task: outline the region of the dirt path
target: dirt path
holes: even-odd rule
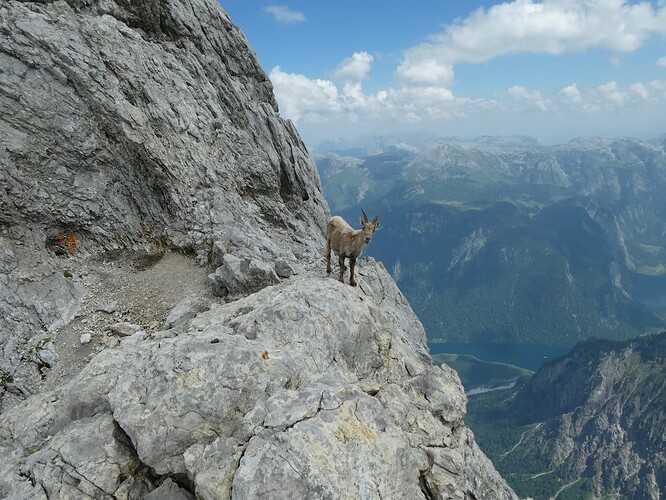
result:
[[[534,427],[527,430],[522,433],[520,438],[518,442],[509,450],[501,455],[503,457],[513,452],[522,442],[526,434],[535,430],[539,428],[539,427],[544,424],[540,423]]]
[[[109,325],[124,322],[138,325],[148,334],[161,329],[168,314],[178,302],[189,296],[204,297],[214,300],[207,276],[208,270],[198,265],[193,257],[171,252],[160,254],[130,253],[107,254],[103,256],[72,262],[72,279],[78,280],[88,288],[81,310],[72,321],[52,334],[52,340],[60,359],[53,369],[48,371],[43,388],[49,388],[78,373],[96,353],[103,349],[115,347],[119,339],[108,330]]]

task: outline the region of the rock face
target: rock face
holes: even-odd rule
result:
[[[360,286],[356,289],[308,272],[233,302],[217,305],[193,318],[187,330],[167,330],[149,339],[141,332],[122,340],[118,348],[102,350],[74,380],[52,391],[32,397],[4,414],[0,427],[0,451],[9,458],[0,469],[0,495],[37,498],[75,496],[138,498],[170,478],[199,498],[258,498],[291,496],[297,498],[516,498],[474,443],[473,437],[462,421],[466,400],[455,371],[433,365],[426,351],[423,329],[382,266],[367,260],[359,272]]]
[[[26,339],[44,340],[78,314],[86,290],[67,277],[72,257],[128,248],[155,252],[167,247],[196,253],[202,262],[209,260],[214,241],[222,253],[245,248],[270,279],[275,259],[296,263],[295,253],[306,262],[318,251],[327,209],[314,165],[292,124],[280,119],[270,83],[243,36],[214,1],[78,2],[38,3],[11,1],[0,4],[0,251],[0,330],[11,333],[1,337],[0,375],[20,394],[30,394],[40,377],[39,363],[20,363],[34,347]]]
[[[452,369],[432,365],[422,326],[382,265],[368,259],[358,264],[359,287],[352,288],[324,275],[322,230],[328,213],[314,165],[292,125],[279,117],[270,84],[241,33],[213,0],[52,2],[30,3],[10,0],[0,4],[0,225],[0,314],[3,396],[0,419],[0,497],[19,498],[445,498],[516,498],[479,449],[463,421],[466,401],[459,379]],[[70,330],[74,349],[88,349],[102,333],[92,324],[92,317],[108,317],[109,342],[82,370],[59,383],[40,385],[71,352],[62,350],[61,335]],[[190,282],[166,283],[146,270],[187,280],[168,263],[182,263],[184,251],[208,270],[211,295],[194,293]],[[147,275],[155,286],[142,299],[153,316],[127,309],[126,295],[139,296]]]

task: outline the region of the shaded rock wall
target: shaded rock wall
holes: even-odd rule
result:
[[[0,4],[0,284],[0,330],[8,333],[1,337],[0,374],[14,392],[24,395],[32,392],[44,362],[33,354],[39,341],[48,346],[51,333],[71,320],[79,311],[86,291],[63,275],[71,257],[127,248],[155,251],[166,247],[195,252],[203,263],[211,258],[213,242],[219,241],[229,251],[247,242],[271,249],[268,258],[295,261],[294,251],[306,262],[319,252],[327,209],[314,165],[292,124],[280,119],[270,83],[245,38],[215,2],[64,2],[36,3],[12,1]]]

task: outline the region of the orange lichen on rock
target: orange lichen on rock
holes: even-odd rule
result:
[[[63,246],[66,247],[69,254],[73,254],[77,250],[79,241],[77,237],[71,234],[66,235],[58,233],[55,237],[55,240]]]

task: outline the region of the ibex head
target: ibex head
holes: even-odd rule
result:
[[[361,228],[365,243],[369,244],[375,231],[379,225],[379,217],[381,213],[381,209],[372,221],[369,221],[368,217],[365,211],[361,208],[363,216],[360,220]]]

